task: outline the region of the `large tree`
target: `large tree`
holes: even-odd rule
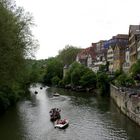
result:
[[[44,77],[44,83],[47,84],[52,84],[52,81],[54,81],[54,76],[56,78],[57,77],[61,79],[62,79],[63,75],[63,66],[62,62],[57,59],[56,57],[51,57],[53,58],[49,58],[47,61],[47,64],[46,73]]]
[[[59,55],[57,57],[61,62],[62,60],[63,65],[69,65],[73,63],[76,59],[76,57],[78,53],[78,51],[79,53],[81,49],[70,45],[66,45],[65,48],[59,51]]]
[[[35,41],[31,32],[30,27],[32,25],[32,18],[29,13],[25,13],[23,9],[16,6],[14,1],[8,0],[0,0],[0,78],[0,85],[4,85],[3,84],[7,85],[11,87],[13,86],[12,83],[13,83],[19,79],[23,74],[25,66],[25,58],[31,56],[32,53],[35,45]]]
[[[24,92],[24,89],[23,89],[27,79],[26,64],[26,58],[32,56],[34,50],[37,44],[33,37],[32,33],[30,29],[31,25],[33,25],[31,15],[23,10],[23,8],[17,7],[14,1],[15,0],[0,0],[0,113],[4,110],[10,105],[16,101],[21,91]]]
[[[83,65],[80,64],[76,62],[74,62],[70,67],[66,75],[63,80],[64,80],[64,84],[70,84],[74,86],[90,87],[96,87],[96,76],[94,72],[88,68]]]

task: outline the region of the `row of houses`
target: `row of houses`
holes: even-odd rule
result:
[[[133,64],[136,63],[137,60],[140,59],[140,25],[130,25],[128,34],[119,34],[115,36],[108,40],[100,40],[100,41],[96,43],[92,43],[91,46],[85,49],[84,49],[79,53],[78,54],[76,58],[76,61],[90,68],[95,72],[96,72],[99,70],[99,66],[108,64],[108,69],[111,73],[121,69],[126,72],[128,72],[128,71]]]

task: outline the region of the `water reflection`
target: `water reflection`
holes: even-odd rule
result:
[[[0,139],[3,140],[26,140],[24,139],[31,140],[105,140],[103,139],[110,140],[128,140],[126,139],[138,140],[140,137],[140,128],[121,113],[120,111],[109,98],[102,98],[94,95],[94,93],[78,93],[67,91],[62,89],[43,87],[43,89],[40,88],[41,85],[31,87],[31,94],[30,99],[19,102],[16,107],[11,108],[6,114],[0,117]],[[61,109],[61,117],[69,120],[70,124],[68,128],[64,130],[55,129],[52,122],[50,122],[49,114],[49,110],[54,107],[57,107]],[[61,95],[58,97],[53,97],[53,92],[57,92]],[[38,91],[38,94],[34,94],[34,91]]]

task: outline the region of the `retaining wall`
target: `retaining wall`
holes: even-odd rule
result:
[[[129,118],[135,122],[140,126],[140,95],[139,97],[137,93],[136,95],[133,93],[131,93],[127,91],[123,91],[116,87],[117,86],[111,85],[110,88],[111,88],[110,90],[110,94],[112,98],[123,113],[129,117]]]

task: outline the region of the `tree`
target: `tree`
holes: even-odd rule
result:
[[[81,86],[86,87],[94,87],[95,89],[96,85],[96,77],[95,73],[91,70],[87,70],[86,74],[85,72],[84,75],[81,77],[80,82]]]
[[[75,62],[71,64],[69,70],[64,78],[64,84],[71,84],[73,86],[78,86],[89,87],[93,86],[92,87],[94,86],[95,88],[96,84],[96,76],[94,72],[88,68],[83,65],[80,64],[76,62]]]
[[[60,81],[60,78],[58,76],[54,76],[51,80],[52,85],[58,85]]]
[[[76,59],[77,54],[81,49],[79,48],[67,45],[64,49],[59,51],[59,55],[55,57],[50,58],[47,60],[46,73],[44,76],[43,80],[45,84],[52,84],[52,83],[56,77],[56,76],[60,79],[59,83],[61,86],[61,82],[63,84],[70,83],[72,78],[74,82],[75,81],[74,78],[76,77],[72,76],[71,78],[71,74],[67,74],[65,78],[63,79],[62,80],[63,76],[63,68],[65,65],[70,66]],[[76,75],[74,73],[74,71],[72,75]],[[72,72],[67,72],[70,73]]]
[[[133,85],[134,85],[134,81],[132,77],[131,76],[124,73],[122,73],[122,74],[118,76],[115,80],[115,84],[118,86],[129,87]]]
[[[130,71],[132,77],[134,77],[134,79],[138,82],[140,82],[140,61],[139,59],[136,63],[131,66]]]
[[[81,49],[73,46],[67,45],[66,44],[65,48],[59,51],[59,55],[57,57],[63,64],[64,65],[69,65],[73,63],[76,59],[77,54],[79,53]]]
[[[101,95],[104,96],[108,96],[109,94],[110,85],[109,82],[110,82],[109,78],[107,74],[103,72],[98,72],[97,75],[97,86]]]
[[[23,9],[16,6],[14,2],[15,1],[5,0],[1,0],[0,3],[1,3],[0,8],[0,75],[1,79],[0,80],[0,84],[2,85],[4,84],[9,86],[12,87],[13,85],[18,79],[22,74],[23,76],[22,72],[24,72],[25,64],[25,59],[30,53],[31,55],[34,48],[35,43],[30,29],[30,25],[32,25],[32,17],[28,14],[30,13],[25,13]]]
[[[10,0],[0,0],[0,78],[0,104],[4,104],[1,110],[5,109],[14,102],[15,102],[20,95],[19,96],[21,89],[24,93],[26,89],[23,89],[24,85],[26,85],[26,79],[28,75],[26,73],[26,58],[30,56],[31,57],[37,45],[36,42],[33,37],[32,33],[30,29],[31,25],[33,25],[31,15],[23,10],[23,8],[17,7],[14,1]]]
[[[46,67],[46,73],[44,77],[44,83],[47,84],[52,84],[52,83],[51,79],[56,76],[60,78],[61,80],[63,76],[63,66],[62,62],[60,62],[57,58],[53,57],[54,58],[49,58],[47,61],[47,67],[46,65],[47,69]]]
[[[102,72],[106,72],[107,70],[107,65],[100,65],[99,67],[99,71]]]

